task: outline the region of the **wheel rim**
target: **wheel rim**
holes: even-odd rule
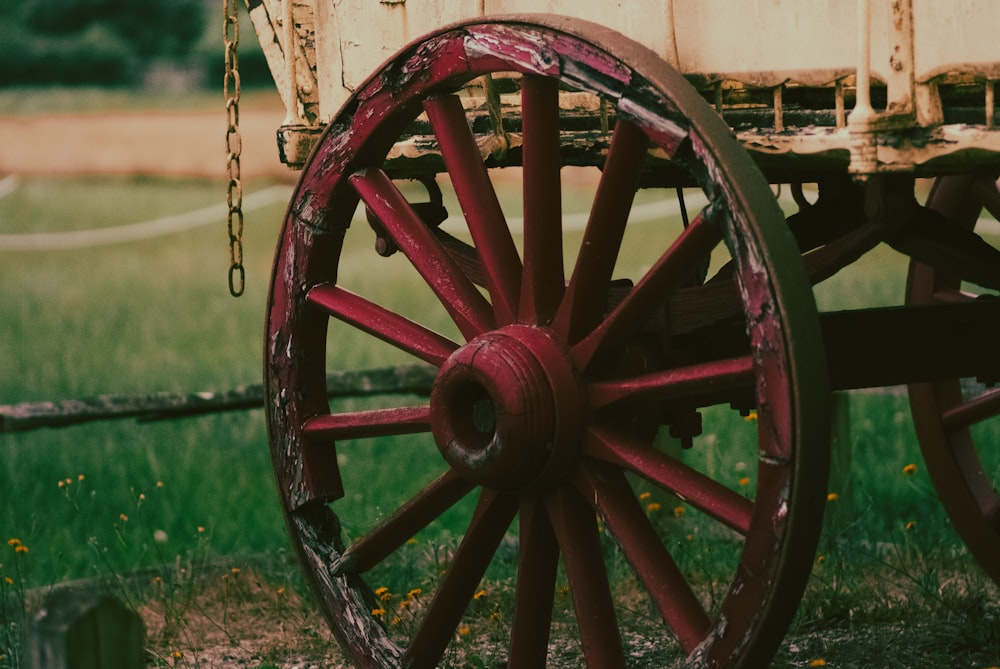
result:
[[[825,367],[811,292],[795,247],[765,181],[719,120],[682,78],[646,49],[600,27],[569,20],[533,17],[453,26],[406,49],[362,86],[324,135],[301,177],[279,242],[269,306],[266,364],[272,455],[292,537],[333,630],[359,666],[438,665],[498,546],[516,517],[519,530],[517,585],[507,661],[510,666],[544,666],[560,561],[567,579],[588,666],[625,666],[624,654],[601,536],[613,535],[655,609],[692,663],[709,668],[766,664],[797,607],[818,537],[828,456]],[[344,489],[333,441],[431,431],[444,472],[349,547],[344,545],[334,508]],[[401,644],[371,612],[376,600],[362,576],[471,490],[480,496],[463,538],[415,634]],[[331,414],[325,391],[327,325],[334,318],[438,368],[429,404]],[[475,77],[501,71],[520,76],[525,237],[518,250],[455,91]],[[358,202],[426,282],[458,332],[455,338],[438,334],[414,319],[350,292],[337,283],[345,234]],[[665,414],[681,434],[694,409],[722,402],[756,405],[756,489],[751,499],[652,447],[649,423]],[[565,277],[559,166],[567,160],[559,133],[559,85],[602,97],[617,119],[574,269]],[[632,203],[650,156],[666,157],[705,193],[709,203],[618,295],[611,287]],[[713,606],[692,586],[639,501],[633,481],[641,479],[671,493],[741,538],[728,587]],[[463,212],[472,242],[459,249],[428,225],[381,167],[397,139],[421,111],[426,113]],[[738,352],[679,355],[674,349],[683,332],[689,344],[709,328],[735,325],[749,334]],[[707,282],[702,264],[714,252],[728,252],[733,262]]]
[[[991,577],[1000,584],[1000,496],[997,491],[997,472],[986,465],[981,455],[989,455],[983,448],[986,444],[975,436],[976,426],[996,420],[1000,412],[1000,393],[968,380],[954,379],[932,383],[912,384],[908,389],[914,424],[930,477],[954,526],[973,555]],[[995,180],[989,177],[971,175],[938,179],[929,195],[927,206],[968,230],[974,229],[984,205],[996,214],[1000,211]],[[971,300],[978,296],[964,288],[960,277],[925,264],[911,262],[907,287],[907,304],[929,304]]]

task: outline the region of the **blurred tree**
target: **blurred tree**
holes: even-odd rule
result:
[[[150,63],[155,60],[190,61],[208,26],[209,0],[0,0],[0,63],[0,85],[19,84],[92,84],[119,85],[139,83]]]
[[[167,0],[163,2],[126,0],[20,0],[20,9],[25,25],[30,31],[43,35],[77,35],[95,26],[100,26],[117,35],[141,57],[185,55],[202,34],[206,18],[204,0]]]

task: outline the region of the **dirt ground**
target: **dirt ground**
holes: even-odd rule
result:
[[[226,116],[222,110],[204,113],[120,113],[77,115],[52,115],[22,118],[0,117],[0,177],[10,174],[134,174],[226,178],[225,153]],[[279,162],[275,133],[283,118],[283,112],[277,109],[265,110],[242,109],[240,117],[243,146],[241,169],[243,178],[274,177],[294,179],[296,174]]]

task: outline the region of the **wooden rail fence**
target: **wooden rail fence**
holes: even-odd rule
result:
[[[161,420],[212,413],[260,408],[264,405],[265,395],[263,384],[252,384],[221,392],[168,393],[164,392],[136,396],[104,395],[80,399],[0,405],[0,432],[21,432],[46,427],[64,427],[92,421],[133,418],[143,421]],[[330,397],[344,397],[385,394],[429,394],[437,369],[428,365],[407,365],[401,366],[330,374],[327,378],[327,392]]]

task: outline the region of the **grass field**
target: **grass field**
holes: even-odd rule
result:
[[[271,473],[261,410],[160,422],[102,422],[67,429],[0,435],[0,488],[4,502],[0,523],[0,577],[11,578],[5,588],[43,588],[66,580],[127,574],[143,568],[219,560],[226,564],[263,555],[266,575],[279,588],[301,586],[285,558],[289,551]],[[225,389],[260,379],[264,306],[271,255],[285,204],[279,203],[246,216],[247,292],[239,301],[229,297],[225,280],[228,263],[224,223],[144,241],[82,250],[0,253],[0,404],[114,394]],[[848,653],[821,631],[883,625],[901,647],[911,643],[906,629],[938,611],[943,628],[928,632],[900,657],[913,660],[934,651],[979,668],[1000,661],[1000,631],[993,587],[977,572],[950,526],[924,472],[902,393],[856,393],[849,398],[854,464],[832,509],[838,521],[828,526],[810,590],[781,661],[807,667],[809,658]],[[126,177],[46,179],[26,178],[18,190],[0,200],[0,234],[80,230],[127,224],[196,209],[224,200],[223,183]],[[351,446],[346,516],[356,515],[359,528],[391,505],[388,494],[433,472],[437,465],[415,457],[393,469],[381,465],[401,450],[389,441]],[[879,248],[858,268],[823,285],[817,294],[822,308],[833,309],[900,302],[906,262],[889,250]],[[374,352],[346,342],[336,363],[350,369],[371,366]],[[349,259],[343,268],[355,285],[376,285],[385,276]],[[401,571],[392,586],[399,593],[421,575]],[[444,544],[461,526],[432,528]],[[14,666],[9,647],[0,667]],[[716,466],[735,470],[736,463],[722,459]],[[902,473],[909,463],[917,463],[916,474]],[[419,299],[400,294],[401,306]],[[252,183],[247,191],[264,189],[268,183]]]

